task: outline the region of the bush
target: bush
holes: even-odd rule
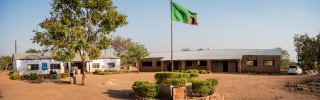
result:
[[[13,72],[11,73],[10,71],[10,79],[15,80],[20,79],[20,77],[19,73],[15,72]]]
[[[101,75],[102,73],[103,72],[99,69],[97,69],[94,71],[94,75],[95,74]]]
[[[179,70],[174,70],[174,72],[179,72]]]
[[[191,79],[190,74],[184,73],[170,72],[158,72],[160,73],[156,73],[154,76],[156,80],[156,83],[159,84],[163,83],[166,79],[173,78],[179,78],[190,79],[190,77]]]
[[[207,70],[207,74],[213,73],[209,70]]]
[[[208,81],[212,83],[212,84],[211,87],[212,85],[211,89],[215,88],[218,84],[218,79],[212,78],[207,79],[205,80]]]
[[[38,75],[35,73],[30,73],[30,80],[34,80],[38,79]]]
[[[186,73],[199,73],[199,70],[193,69],[189,69],[191,70],[187,70]]]
[[[199,75],[199,73],[190,73],[190,77],[193,78],[200,76]]]
[[[136,91],[140,91],[141,86],[144,84],[148,84],[150,82],[146,81],[135,81],[133,84],[132,89]]]
[[[123,71],[123,73],[132,73],[132,71],[130,70],[127,70]]]
[[[143,97],[150,98],[156,98],[160,91],[159,86],[156,84],[152,83],[148,83],[146,84],[142,84],[140,88],[140,91]]]
[[[170,84],[176,87],[184,87],[187,82],[187,79],[183,78],[168,78],[170,79],[166,79],[163,83],[168,84]]]
[[[109,72],[109,70],[104,70],[104,72]]]
[[[66,77],[70,77],[70,73],[61,73],[61,77],[65,78]]]
[[[202,74],[207,74],[207,71],[205,70],[200,70],[199,73]]]
[[[211,86],[212,88],[212,83],[210,81],[198,80],[197,81],[193,81],[192,84],[192,89],[194,93],[202,97],[210,95],[210,93],[212,89]]]

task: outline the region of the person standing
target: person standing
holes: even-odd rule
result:
[[[70,84],[73,84],[73,79],[74,75],[73,68],[74,70],[73,65],[70,70]]]

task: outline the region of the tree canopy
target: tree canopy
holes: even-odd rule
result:
[[[0,56],[0,70],[8,70],[9,66],[12,70],[12,57],[10,56]]]
[[[278,47],[274,49],[280,49],[281,50],[281,54],[280,67],[283,68],[287,68],[291,65],[290,56],[287,50],[282,49],[281,47]]]
[[[313,37],[309,37],[307,33],[303,34],[305,35],[295,34],[294,39],[295,50],[297,53],[298,62],[301,66],[305,66],[310,69],[316,69],[316,65],[315,67],[316,64],[318,69],[319,68],[320,62],[320,32],[317,36]]]
[[[41,53],[43,51],[39,50],[38,50],[31,48],[26,51],[24,52],[27,53]]]
[[[82,72],[86,70],[84,62],[85,64],[86,55],[88,55],[90,59],[97,59],[100,55],[102,50],[107,49],[109,46],[111,41],[107,37],[106,35],[116,31],[117,28],[129,24],[126,20],[127,16],[124,14],[118,12],[116,7],[111,0],[53,0],[51,5],[52,9],[50,13],[51,16],[39,24],[43,31],[35,30],[34,29],[35,35],[31,40],[33,40],[33,43],[37,43],[41,46],[44,46],[47,50],[51,52],[51,56],[56,60],[61,61],[69,61],[74,58],[76,54],[79,54],[82,60]],[[84,79],[82,80],[83,84],[84,84]]]
[[[114,51],[113,54],[119,57],[120,57],[120,55],[124,53],[129,47],[132,43],[132,40],[129,38],[124,38],[118,35],[117,36],[112,38],[111,41],[112,41],[111,43],[111,47]]]
[[[148,54],[147,50],[144,45],[134,42],[133,41],[125,52],[124,54],[121,54],[122,64],[125,65],[130,65],[138,63],[139,60],[143,60],[145,57],[149,56],[149,52]]]

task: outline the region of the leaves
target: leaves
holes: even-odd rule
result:
[[[27,53],[41,53],[43,51],[39,50],[38,50],[31,48],[26,51],[24,52]]]
[[[132,42],[124,54],[121,54],[120,56],[122,59],[123,64],[134,64],[138,62],[139,60],[143,60],[145,57],[149,56],[149,54],[147,50],[144,45],[138,43]]]

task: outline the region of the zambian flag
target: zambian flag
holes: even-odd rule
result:
[[[197,20],[197,13],[194,13],[190,11],[184,7],[179,4],[172,2],[171,3],[172,17],[172,21],[182,22],[188,24],[194,25],[198,25],[196,18]]]

